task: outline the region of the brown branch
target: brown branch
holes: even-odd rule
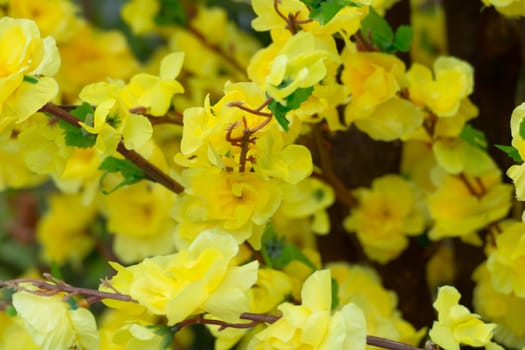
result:
[[[167,124],[171,124],[183,126],[183,114],[175,110],[171,111],[162,116],[155,116],[148,113],[146,108],[142,106],[137,106],[139,107],[134,107],[129,110],[130,113],[142,115],[148,119],[152,125]]]
[[[149,179],[162,185],[169,190],[175,193],[181,193],[184,191],[184,187],[178,183],[172,178],[146,159],[136,151],[127,149],[122,141],[120,141],[117,147],[117,151],[128,160],[135,164],[138,167],[146,174]],[[65,110],[52,103],[48,103],[39,110],[41,111],[49,113],[75,127],[82,128],[78,119]]]
[[[357,199],[352,194],[346,186],[336,174],[333,168],[331,158],[324,137],[318,125],[313,127],[313,131],[312,132],[317,151],[319,155],[320,165],[323,171],[322,176],[334,189],[335,195],[337,200],[350,208],[356,207],[358,203]]]
[[[78,295],[88,297],[88,304],[100,301],[104,299],[109,299],[136,303],[136,301],[129,296],[117,292],[113,293],[79,287],[75,287],[55,278],[47,273],[42,274],[46,280],[34,278],[21,278],[4,281],[0,281],[0,287],[6,287],[14,290],[23,291],[37,295],[46,296],[51,296],[63,293],[65,293],[65,299]],[[21,285],[29,283],[38,290],[32,290]],[[116,291],[113,287],[112,289]]]
[[[209,42],[202,33],[200,33],[197,29],[190,25],[188,25],[187,30],[195,36],[204,46],[218,55],[223,58],[225,62],[235,68],[239,72],[241,73],[247,78],[246,68],[233,56],[225,52],[218,46]]]

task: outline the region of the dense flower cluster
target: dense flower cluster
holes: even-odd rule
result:
[[[13,228],[21,238],[28,227],[37,233],[26,242],[38,242],[37,268],[46,272],[40,280],[31,269],[24,276],[0,282],[0,286],[15,290],[0,302],[0,347],[45,350],[163,350],[169,348],[199,348],[204,333],[213,336],[215,349],[352,349],[417,347],[428,333],[430,347],[457,350],[463,345],[498,350],[525,346],[524,320],[525,300],[525,219],[509,218],[513,197],[525,201],[525,102],[515,108],[510,119],[512,145],[501,147],[517,162],[506,171],[513,184],[505,183],[503,172],[489,154],[485,135],[470,124],[479,111],[470,98],[474,90],[474,67],[468,62],[446,54],[443,11],[437,2],[411,0],[412,26],[390,27],[383,14],[398,0],[252,0],[243,4],[253,17],[240,16],[236,24],[224,7],[205,5],[205,1],[129,0],[120,8],[123,32],[94,25],[88,6],[65,0],[0,0],[0,189],[12,191],[38,187],[33,216],[18,212],[27,226]],[[399,259],[409,248],[422,251],[417,263],[426,263],[426,284],[419,291],[435,293],[436,321],[418,329],[400,314],[396,292],[385,289],[377,271]],[[399,173],[384,172],[352,189],[334,168],[332,147],[340,135],[393,143],[400,150]],[[486,258],[473,275],[475,314],[459,303],[461,295],[453,284],[456,241],[485,249]],[[339,226],[348,232],[334,242],[353,242],[351,262],[336,262],[319,247],[317,237],[328,243]],[[510,17],[525,16],[524,0],[481,0]],[[63,281],[75,272],[86,273],[90,288],[76,287]],[[116,272],[96,285],[109,264]],[[104,311],[91,313],[90,304],[103,302]],[[396,53],[410,51],[410,61]],[[239,23],[258,31],[248,33]]]

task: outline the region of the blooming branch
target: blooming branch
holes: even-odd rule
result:
[[[149,179],[162,185],[174,193],[180,193],[184,191],[184,187],[178,183],[167,174],[162,171],[157,167],[146,159],[136,151],[127,149],[121,140],[117,146],[117,150],[120,154],[133,163],[145,173]],[[82,128],[79,119],[72,115],[66,110],[52,103],[48,103],[40,109],[43,112],[47,112],[73,126],[78,128]]]

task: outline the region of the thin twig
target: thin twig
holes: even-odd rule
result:
[[[145,173],[149,179],[162,185],[174,193],[181,193],[184,191],[184,187],[178,183],[172,178],[146,159],[136,151],[127,149],[121,140],[117,146],[117,150],[120,154],[133,163]],[[48,103],[39,110],[49,113],[75,127],[82,128],[78,119],[67,111],[52,103]]]

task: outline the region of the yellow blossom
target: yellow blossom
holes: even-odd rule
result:
[[[436,240],[446,237],[459,237],[468,242],[475,244],[480,244],[475,232],[488,224],[505,216],[510,208],[512,187],[502,183],[499,170],[494,169],[489,172],[477,177],[461,174],[457,176],[447,174],[443,171],[436,170],[433,177],[436,190],[428,197],[428,204],[431,215],[434,220],[434,225],[429,233],[431,239]]]
[[[33,340],[30,335],[24,327],[23,322],[19,317],[13,317],[9,316],[4,312],[0,312],[0,349],[12,349],[17,348],[25,350],[42,350]]]
[[[248,346],[248,350],[269,349],[347,349],[364,350],[366,340],[366,322],[362,311],[357,305],[350,303],[344,306],[338,311],[331,313],[331,279],[329,270],[321,270],[313,273],[305,282],[301,293],[302,299],[302,305],[295,305],[288,303],[281,304],[278,308],[282,313],[282,317],[262,331],[255,334]]]
[[[158,1],[142,0],[133,0],[125,3],[121,9],[121,14],[122,18],[131,28],[135,34],[144,34],[153,31],[155,28],[154,18],[160,9]]]
[[[253,9],[257,16],[252,22],[251,24],[254,29],[258,31],[265,31],[275,29],[288,29],[286,20],[281,17],[279,13],[286,18],[290,15],[294,16],[296,21],[307,21],[309,18],[309,10],[303,2],[299,0],[280,0],[274,3],[274,1],[260,0],[253,0],[251,3]],[[296,28],[289,28],[295,32]]]
[[[408,244],[407,235],[417,235],[422,233],[425,225],[425,219],[419,206],[415,190],[408,182],[399,176],[393,175],[388,175],[374,180],[371,189],[360,188],[356,191],[359,201],[359,206],[351,211],[350,216],[345,219],[344,224],[346,230],[355,232],[367,255],[372,259],[381,263],[386,263],[399,255]]]
[[[525,298],[525,266],[523,263],[525,260],[525,223],[521,222],[505,222],[500,225],[502,232],[497,234],[496,238],[495,247],[489,254],[487,262],[487,267],[489,271],[494,289],[499,292],[505,294],[513,294],[521,298]]]
[[[175,78],[180,72],[182,65],[184,56],[183,52],[169,54],[162,59],[160,66],[160,74],[157,76],[145,73],[140,73],[132,77],[130,81],[124,88],[122,92],[124,100],[128,106],[135,107],[144,107],[148,109],[150,114],[154,116],[161,116],[165,115],[171,105],[171,101],[174,94],[180,93],[184,92],[184,88]]]
[[[525,0],[481,0],[487,6],[495,6],[496,10],[509,17],[514,17],[525,16]]]
[[[75,16],[77,9],[73,3],[67,0],[52,0],[42,1],[20,0],[9,0],[9,15],[16,18],[26,18],[35,21],[39,28],[43,36],[53,36],[58,43],[68,40],[74,34],[79,20]]]
[[[422,124],[423,118],[420,110],[410,102],[400,98],[397,94],[407,83],[405,76],[405,67],[402,61],[390,54],[369,52],[346,52],[343,57],[344,67],[341,77],[342,82],[349,88],[352,99],[345,109],[345,120],[347,124],[355,123],[358,128],[374,139],[388,141],[396,139],[409,134]]]
[[[8,129],[0,132],[0,190],[4,190],[7,188],[18,188],[35,186],[45,181],[46,177],[42,175],[39,175],[29,169],[25,155],[26,147],[14,137],[19,131]]]
[[[70,309],[68,304],[62,300],[62,295],[46,296],[42,296],[27,292],[26,291],[16,292],[13,296],[13,305],[16,309],[18,314],[23,320],[24,326],[33,339],[35,343],[39,345],[42,350],[68,350],[72,348],[96,350],[99,349],[99,339],[95,319],[89,310],[82,308]]]
[[[473,68],[466,62],[453,57],[443,56],[435,60],[433,67],[434,78],[429,68],[415,62],[407,73],[407,77],[409,81],[409,91],[410,99],[419,105],[425,105],[434,113],[439,117],[450,117],[456,114],[459,108],[462,99],[472,93],[474,81],[473,76]]]
[[[471,313],[465,306],[458,304],[460,298],[460,294],[453,286],[444,286],[439,288],[437,298],[433,304],[434,307],[438,313],[438,320],[434,322],[429,334],[431,339],[445,350],[460,350],[460,344],[462,344],[478,347],[489,345],[496,324],[486,324],[479,319],[479,315]]]
[[[291,37],[290,37],[278,53],[271,64],[270,70],[265,80],[265,89],[269,96],[275,99],[280,103],[285,104],[284,99],[300,88],[307,88],[313,86],[324,78],[327,70],[324,61],[330,55],[327,51],[316,46],[315,36],[308,32],[301,32]]]
[[[416,346],[424,335],[426,331],[424,328],[416,332],[413,326],[402,318],[397,308],[397,295],[393,292],[383,288],[379,275],[372,268],[340,262],[335,262],[327,265],[338,284],[338,296],[339,304],[342,305],[352,302],[359,306],[366,316],[367,334],[407,343]]]
[[[43,248],[43,255],[46,261],[62,264],[69,261],[79,265],[84,257],[90,253],[95,244],[94,238],[90,234],[88,227],[91,223],[95,216],[95,205],[83,205],[81,195],[73,195],[55,194],[50,197],[50,208],[39,221],[37,227],[37,237]]]
[[[160,184],[142,181],[135,184],[124,187],[107,196],[103,197],[102,212],[107,217],[107,227],[110,232],[116,234],[114,248],[117,256],[124,261],[129,262],[136,261],[155,254],[165,254],[170,253],[174,250],[173,231],[175,223],[170,216],[170,211],[175,199],[175,195]]]
[[[102,153],[110,154],[116,150],[118,143],[122,140],[127,149],[134,149],[139,148],[146,144],[150,139],[152,135],[152,126],[149,120],[144,116],[130,112],[129,100],[123,98],[124,91],[122,82],[118,81],[109,83],[103,82],[90,84],[84,87],[79,96],[83,101],[97,106],[93,116],[80,124],[87,132],[97,135],[96,142],[97,149]]]
[[[246,291],[256,282],[258,263],[255,261],[242,266],[231,266],[230,262],[238,251],[238,244],[230,235],[220,235],[206,230],[200,234],[188,248],[172,255],[160,256],[146,259],[140,263],[124,268],[115,263],[118,273],[112,280],[116,280],[114,287],[122,293],[129,295],[154,314],[166,316],[170,325],[177,323],[194,314],[208,312],[226,321],[237,322],[241,313],[248,309],[248,298]]]
[[[184,172],[187,188],[185,195],[180,198],[175,205],[175,218],[182,223],[186,222],[191,226],[200,222],[207,223],[233,234],[239,243],[250,238],[255,232],[255,227],[259,227],[259,232],[277,209],[281,201],[281,189],[276,181],[266,181],[253,173],[247,173],[235,174],[211,168],[205,169],[189,169]],[[257,238],[253,244],[259,245]]]
[[[59,87],[52,77],[57,71],[60,65],[60,58],[55,41],[52,37],[41,38],[39,30],[35,22],[25,19],[14,19],[10,17],[1,17],[0,22],[0,131],[11,123],[24,121],[36,112],[46,103],[56,96]]]
[[[494,339],[504,345],[508,348],[521,349],[525,346],[525,328],[522,326],[525,322],[525,299],[512,294],[504,294],[497,291],[494,287],[491,275],[484,262],[474,272],[472,277],[477,282],[473,292],[473,303],[476,312],[480,314],[485,319],[497,324],[494,333]]]
[[[327,234],[330,229],[330,224],[328,216],[325,209],[332,205],[335,199],[334,191],[331,187],[320,181],[314,178],[309,177],[297,184],[289,184],[284,186],[283,191],[283,201],[279,209],[282,214],[290,218],[304,218],[311,217],[311,225],[314,232],[321,234]]]
[[[72,38],[60,46],[60,51],[62,62],[57,78],[65,101],[70,102],[75,102],[78,98],[78,94],[83,87],[91,83],[104,81],[108,78],[119,79],[128,79],[138,68],[138,64],[131,52],[122,33],[115,31],[99,31],[84,23],[80,27],[74,34]]]

